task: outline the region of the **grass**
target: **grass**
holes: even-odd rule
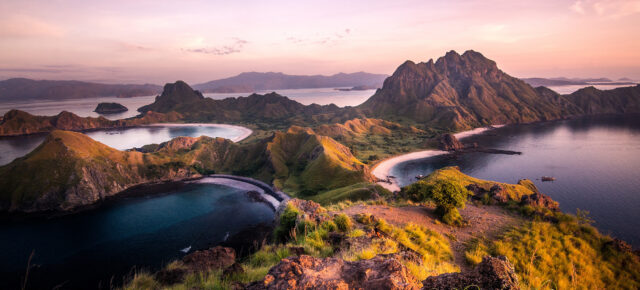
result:
[[[557,223],[531,221],[521,227],[509,231],[501,238],[495,241],[475,240],[469,244],[464,256],[470,264],[475,264],[483,256],[487,254],[506,256],[513,263],[521,284],[524,288],[539,289],[587,289],[638,289],[640,285],[640,261],[633,254],[618,251],[609,245],[610,238],[599,234],[593,227],[579,223],[567,215],[563,220]]]
[[[374,193],[380,196],[386,196],[390,195],[390,192],[381,186],[376,184],[366,182],[363,182],[323,192],[308,197],[309,199],[324,205],[334,204],[343,201],[361,201],[369,200]]]
[[[419,184],[427,186],[431,186],[437,182],[443,180],[454,183],[458,186],[465,188],[471,184],[476,184],[480,187],[488,191],[489,191],[491,187],[497,184],[502,186],[505,190],[510,199],[520,201],[522,196],[533,194],[533,190],[535,187],[531,181],[527,180],[522,180],[517,184],[509,184],[475,178],[462,173],[458,167],[452,166],[450,167],[445,167],[437,170],[430,174],[426,177],[411,185]]]

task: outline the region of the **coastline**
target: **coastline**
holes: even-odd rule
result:
[[[379,162],[371,169],[371,173],[377,178],[383,180],[387,180],[392,168],[399,164],[407,161],[425,158],[447,154],[450,152],[434,149],[419,151],[396,156],[385,159]],[[502,127],[505,125],[493,125],[488,127],[482,127],[460,132],[453,134],[456,138],[461,139],[475,135],[477,135],[496,128]],[[390,183],[379,181],[377,184],[392,192],[400,191],[400,187],[395,178],[389,178]]]
[[[246,127],[235,125],[226,124],[204,123],[153,123],[155,124],[140,125],[143,127],[185,127],[189,126],[210,127],[217,127],[233,129],[239,130],[243,132],[243,134],[235,138],[229,140],[237,143],[249,137],[254,131]]]

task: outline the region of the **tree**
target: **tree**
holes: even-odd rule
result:
[[[449,224],[462,225],[464,221],[456,208],[464,208],[468,195],[467,189],[462,186],[457,182],[449,180],[439,179],[434,182],[420,181],[408,186],[407,193],[412,200],[420,202],[431,200],[436,203],[436,212],[442,219],[445,223]]]

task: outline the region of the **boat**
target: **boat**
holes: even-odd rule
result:
[[[557,179],[554,177],[546,176],[542,176],[541,179],[543,182],[550,181],[554,181]]]
[[[184,253],[188,253],[191,249],[191,246],[189,246],[185,248],[180,250],[180,251]]]
[[[418,180],[419,180],[424,178],[425,176],[421,174],[418,175],[414,177]]]

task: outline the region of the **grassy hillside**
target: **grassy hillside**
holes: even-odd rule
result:
[[[0,209],[14,211],[65,210],[93,203],[137,184],[165,180],[172,180],[214,173],[223,173],[254,177],[273,184],[289,193],[311,196],[321,192],[362,182],[374,181],[367,167],[351,154],[349,149],[327,136],[320,136],[299,127],[293,127],[287,132],[277,132],[273,137],[246,144],[238,144],[224,138],[197,137],[180,137],[156,146],[145,146],[146,153],[120,151],[95,141],[83,134],[66,131],[53,131],[39,147],[29,154],[0,168]]]

